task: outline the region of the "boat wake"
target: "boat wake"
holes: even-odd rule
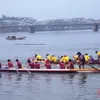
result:
[[[46,45],[44,44],[29,44],[31,43],[27,44],[22,44],[16,43],[16,45]]]

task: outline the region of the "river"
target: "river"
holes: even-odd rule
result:
[[[13,73],[2,73],[4,72],[0,73],[0,96],[1,100],[52,100],[80,100],[100,100],[100,74],[81,74],[83,73],[75,74],[42,74],[30,73],[32,74],[26,73],[19,73],[21,74]],[[96,50],[100,50],[100,32],[95,32],[84,30],[86,31],[65,31],[37,32],[32,34],[30,33],[1,33],[0,36],[0,47],[1,45],[0,52],[0,62],[4,61],[5,63],[8,58],[12,59],[13,61],[17,58],[26,62],[27,57],[31,57],[37,53],[43,56],[44,58],[47,53],[53,54],[57,56],[65,55],[65,54],[70,56],[71,59],[73,54],[79,51],[83,53],[87,53],[92,56],[96,58],[97,57],[95,53]],[[19,40],[14,41],[4,39],[10,35],[15,35],[19,37],[21,36],[25,36],[28,37],[24,40]]]

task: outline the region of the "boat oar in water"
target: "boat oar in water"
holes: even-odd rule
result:
[[[98,68],[96,68],[93,66],[89,64],[86,64],[89,66],[98,71],[100,71]]]

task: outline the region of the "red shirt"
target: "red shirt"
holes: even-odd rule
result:
[[[9,68],[13,68],[13,63],[12,62],[8,62],[8,66]]]
[[[60,69],[65,69],[65,64],[62,62],[60,62]]]
[[[74,64],[71,62],[69,62],[69,67],[70,69],[74,69]]]
[[[40,64],[39,63],[35,63],[35,67],[36,69],[40,69]]]
[[[46,63],[45,65],[47,69],[51,69],[51,64],[50,63]]]
[[[20,70],[22,67],[22,65],[18,60],[17,65]]]
[[[34,69],[35,66],[34,63],[28,63],[28,65],[32,68],[30,69]]]

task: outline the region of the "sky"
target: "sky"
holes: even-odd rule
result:
[[[63,19],[74,18],[78,18],[82,17],[89,18],[99,19],[100,17],[100,0],[0,0],[0,15],[6,14],[4,15],[8,16],[12,16],[25,17],[32,17],[40,21],[44,20],[55,19]]]

